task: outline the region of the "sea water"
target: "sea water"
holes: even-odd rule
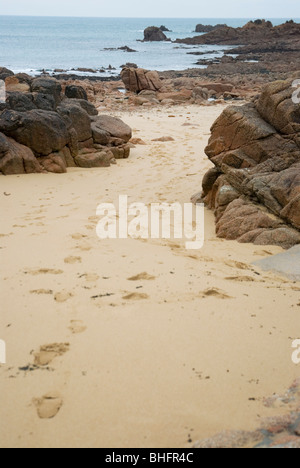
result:
[[[197,35],[194,30],[198,23],[215,25],[221,22],[233,27],[241,27],[251,19],[202,19],[186,19],[112,18],[88,18],[0,16],[0,66],[4,66],[16,72],[25,72],[33,75],[45,70],[51,73],[56,69],[61,69],[71,73],[72,69],[85,68],[97,70],[96,75],[107,76],[119,73],[122,65],[128,62],[135,63],[140,67],[148,69],[161,71],[168,70],[182,70],[196,67],[197,56],[187,54],[194,50],[208,53],[200,58],[206,59],[219,56],[225,50],[233,47],[204,45],[198,46],[189,46],[168,42],[146,43],[140,42],[143,38],[143,32],[146,27],[163,25],[173,32],[166,32],[167,37],[173,40]],[[117,49],[126,45],[138,52],[132,53],[116,50],[111,51],[106,49]],[[269,19],[276,25],[283,23],[288,19]],[[102,68],[106,69],[110,66],[116,69],[112,71],[99,72]]]

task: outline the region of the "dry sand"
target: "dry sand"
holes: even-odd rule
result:
[[[129,201],[156,202],[188,202],[192,194],[200,190],[201,178],[210,165],[204,153],[211,125],[222,110],[222,106],[208,108],[191,106],[159,110],[144,110],[119,115],[133,127],[135,136],[149,144],[132,149],[131,157],[108,169],[71,170],[65,175],[36,175],[1,177],[1,303],[0,336],[7,344],[7,365],[0,367],[1,402],[0,417],[0,447],[187,447],[224,429],[255,429],[261,418],[281,413],[263,405],[263,398],[286,390],[299,373],[299,367],[291,362],[292,340],[299,338],[299,284],[251,266],[252,261],[283,251],[276,247],[259,247],[220,240],[215,237],[213,213],[206,211],[206,241],[202,251],[186,251],[182,241],[99,240],[95,233],[97,205],[104,201],[115,201],[119,194],[129,194]],[[151,142],[161,136],[172,136],[175,142]]]

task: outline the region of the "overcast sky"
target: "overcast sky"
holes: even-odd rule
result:
[[[153,17],[163,18],[176,17],[199,18],[260,18],[264,17],[275,18],[300,18],[300,0],[178,0],[153,0],[149,1],[141,0],[52,0],[48,2],[44,2],[40,0],[11,0],[7,1],[1,0],[0,11],[1,15],[75,16],[120,17]]]

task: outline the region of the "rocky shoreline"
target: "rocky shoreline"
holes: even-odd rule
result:
[[[0,172],[4,175],[47,172],[62,173],[66,172],[68,167],[79,167],[83,168],[100,167],[108,167],[119,159],[129,157],[130,149],[128,143],[132,135],[131,129],[119,119],[106,115],[99,116],[96,108],[88,99],[86,89],[73,84],[64,86],[64,92],[59,81],[53,78],[33,78],[23,75],[14,76],[10,75],[6,77],[7,101],[2,104],[0,116]]]

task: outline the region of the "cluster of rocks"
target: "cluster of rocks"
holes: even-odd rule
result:
[[[224,76],[231,76],[239,74],[246,76],[249,74],[267,78],[269,82],[275,79],[281,79],[280,74],[287,76],[287,72],[291,73],[300,69],[300,24],[290,21],[274,27],[270,21],[260,20],[251,21],[241,28],[233,28],[225,25],[218,27],[203,35],[190,38],[176,40],[177,43],[185,44],[190,46],[207,45],[227,45],[239,46],[232,49],[224,50],[224,57],[210,59],[210,58],[198,60],[195,64],[207,67],[204,73],[208,75],[217,74]],[[196,55],[203,55],[197,51],[192,51]]]
[[[212,105],[216,102],[222,102],[219,100],[238,100],[242,99],[247,95],[242,90],[235,87],[232,83],[224,82],[209,82],[191,78],[161,79],[159,74],[154,71],[149,71],[142,69],[124,68],[121,75],[125,88],[130,93],[134,93],[129,98],[129,104],[133,103],[138,106],[153,104],[161,104],[172,105],[180,103],[198,104],[205,105]]]
[[[273,26],[270,21],[263,20],[249,21],[245,26],[237,28],[230,27],[226,25],[216,28],[204,35],[191,38],[181,39],[177,39],[175,43],[179,43],[193,45],[205,44],[232,45],[242,45],[266,42],[273,42],[275,49],[277,40],[295,40],[299,39],[300,24],[290,21],[287,22],[278,26]]]
[[[66,172],[67,167],[107,167],[116,162],[115,159],[128,158],[130,150],[128,143],[132,135],[131,129],[119,119],[105,115],[99,115],[94,105],[87,100],[87,93],[83,87],[72,85],[66,86],[64,95],[61,84],[54,78],[32,78],[24,74],[18,75],[8,74],[5,80],[7,92],[6,102],[0,105],[0,173],[5,175],[38,172],[50,172],[61,173]],[[0,77],[8,73],[1,68]]]
[[[222,238],[263,245],[277,245],[288,248],[300,243],[300,105],[293,102],[292,95],[295,90],[292,86],[292,80],[271,83],[266,86],[256,101],[239,107],[235,106],[227,107],[211,128],[212,134],[206,149],[206,154],[215,166],[203,178],[203,191],[201,197],[195,196],[194,201],[204,200],[207,206],[215,211],[217,226],[217,235]]]

